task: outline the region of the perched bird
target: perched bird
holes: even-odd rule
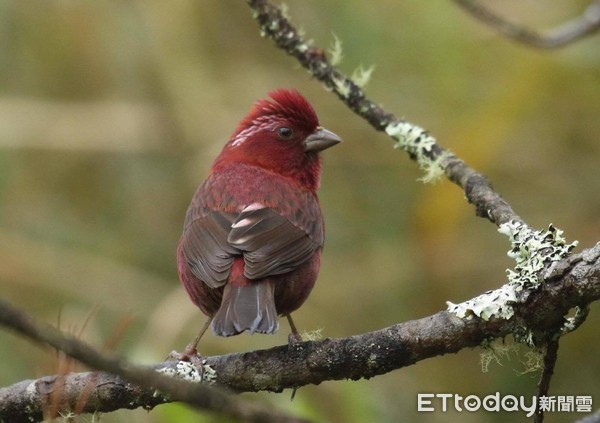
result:
[[[209,318],[206,326],[186,351],[192,354],[199,340],[211,321],[214,334],[221,336],[231,336],[244,332],[273,333],[279,329],[278,315],[288,316],[294,337],[299,335],[289,315],[303,304],[314,286],[319,270],[324,237],[323,217],[316,192],[319,187],[322,163],[318,153],[342,141],[335,133],[321,127],[313,106],[296,90],[279,89],[270,93],[270,99],[259,100],[239,125],[213,164],[207,179],[197,190],[187,211],[183,233],[177,251],[179,277],[191,299]]]

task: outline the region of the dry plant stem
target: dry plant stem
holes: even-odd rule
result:
[[[545,49],[551,49],[565,46],[587,36],[591,35],[600,30],[600,2],[597,1],[590,4],[586,10],[577,18],[567,22],[560,26],[542,34],[511,22],[501,17],[476,1],[472,0],[455,0],[453,1],[477,19],[496,30],[505,36],[524,44],[538,48]]]
[[[308,70],[311,75],[331,90],[353,111],[366,120],[378,131],[384,131],[387,125],[393,122],[402,122],[397,117],[381,108],[378,104],[366,97],[362,89],[355,84],[352,80],[330,64],[322,48],[309,46],[308,42],[301,36],[299,32],[282,13],[280,9],[265,0],[246,0],[254,12],[255,18],[259,24],[262,33],[274,41],[276,45],[298,60],[301,65]],[[448,178],[463,189],[469,202],[475,205],[477,215],[488,219],[497,225],[513,220],[522,222],[521,218],[515,213],[507,202],[495,191],[487,178],[470,167],[463,161],[438,144],[435,144],[430,153],[432,159],[444,154],[451,154],[444,171]],[[340,87],[344,87],[343,93]]]

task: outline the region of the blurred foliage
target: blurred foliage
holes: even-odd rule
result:
[[[391,149],[391,141],[354,115],[267,40],[261,39],[246,3],[216,0],[140,1],[7,0],[0,3],[0,295],[48,322],[56,322],[100,348],[113,349],[139,363],[154,362],[185,346],[205,320],[187,298],[176,276],[175,251],[188,201],[221,147],[253,102],[278,86],[301,89],[318,110],[322,123],[345,139],[345,144],[326,152],[321,196],[328,229],[322,274],[310,299],[294,318],[302,330],[322,329],[325,337],[342,337],[429,315],[445,307],[445,300],[462,301],[504,282],[508,241],[489,223],[476,217],[460,191],[447,181],[430,187],[417,182],[418,170],[404,155]],[[343,41],[343,71],[350,73],[359,66],[377,66],[366,92],[390,111],[430,130],[442,143],[486,175],[526,221],[540,229],[552,222],[584,248],[600,240],[600,142],[600,50],[595,36],[558,51],[534,51],[498,36],[446,1],[402,1],[312,0],[289,3],[289,15],[320,46],[330,46],[334,34]],[[538,375],[519,375],[526,351],[522,350],[483,374],[477,349],[435,359],[367,381],[330,382],[300,389],[292,403],[287,393],[244,395],[323,422],[478,421],[526,420],[522,414],[466,413],[417,414],[416,395],[421,392],[533,395]],[[600,401],[597,329],[600,324],[597,304],[583,328],[563,339],[551,393],[570,395],[590,394]],[[57,372],[62,365],[55,355],[2,330],[0,334],[0,385]],[[551,27],[580,13],[588,2],[526,2],[502,1],[503,15],[539,28]],[[122,411],[101,416],[102,422],[222,422],[175,403],[151,411]],[[267,347],[286,342],[286,329],[274,336],[204,337],[202,353],[219,354]],[[572,421],[574,416],[554,414],[551,421]]]

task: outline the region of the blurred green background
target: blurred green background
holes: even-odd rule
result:
[[[175,252],[188,202],[228,137],[255,100],[277,87],[295,87],[306,95],[318,111],[322,124],[340,135],[346,142],[325,153],[321,198],[327,225],[327,241],[320,278],[308,302],[294,316],[301,330],[322,329],[325,337],[345,337],[431,314],[445,308],[445,301],[461,302],[503,283],[511,260],[505,255],[509,242],[488,222],[476,217],[459,189],[446,181],[431,186],[417,182],[419,171],[389,140],[351,112],[259,33],[245,2],[212,0],[132,1],[0,1],[0,295],[43,320],[57,324],[104,350],[115,350],[138,363],[160,362],[172,349],[182,349],[204,322],[204,316],[190,303],[177,278]],[[360,65],[377,67],[366,92],[388,110],[430,130],[439,141],[486,175],[526,221],[539,229],[553,223],[584,248],[600,241],[600,115],[600,49],[597,35],[557,51],[536,51],[506,40],[463,13],[449,1],[403,1],[311,0],[289,3],[289,15],[319,47],[331,45],[334,33],[344,42],[342,69],[349,74]],[[478,348],[430,360],[363,382],[329,382],[300,389],[292,403],[288,393],[242,395],[323,422],[461,421],[466,422],[526,421],[523,413],[416,413],[417,393],[502,394],[533,395],[539,374],[523,374],[526,348],[482,372]],[[595,304],[585,326],[563,339],[551,393],[567,395],[593,395],[595,408],[600,402],[598,345],[599,309]],[[0,331],[0,387],[65,369],[64,360],[5,331]],[[589,2],[526,2],[502,1],[502,14],[537,28],[549,28],[579,14]],[[176,404],[162,406],[153,411],[123,411],[102,415],[102,422],[223,422]],[[288,330],[286,322],[277,336],[241,336],[227,339],[206,335],[201,343],[205,355],[251,350],[286,343]],[[570,421],[583,415],[554,414],[547,421]]]

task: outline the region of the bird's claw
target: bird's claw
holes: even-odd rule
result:
[[[289,346],[293,346],[299,343],[303,342],[303,340],[300,334],[296,332],[293,332],[289,334],[288,339],[288,344]]]
[[[174,350],[167,356],[167,360],[184,361],[189,362],[199,369],[203,369],[203,358],[198,352],[194,345],[188,345],[182,353],[178,352]]]

